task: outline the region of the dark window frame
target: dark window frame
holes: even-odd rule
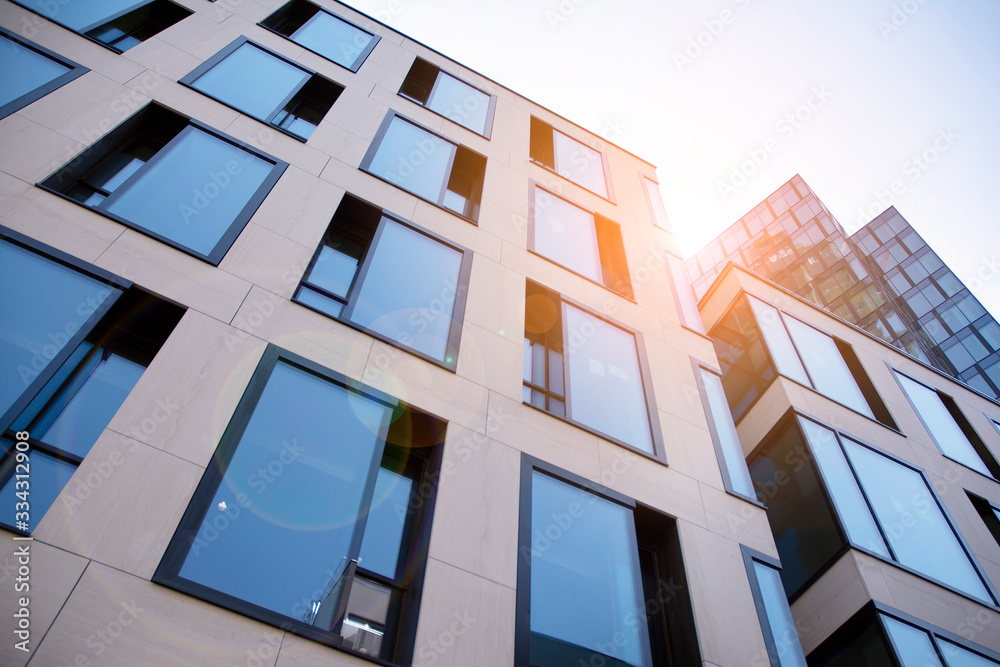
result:
[[[305,0],[290,0],[260,21],[257,25],[298,45],[308,51],[315,54],[323,59],[347,70],[356,73],[365,61],[380,40],[380,36],[359,26],[343,17],[328,10]],[[347,66],[330,59],[321,53],[301,44],[290,35],[281,32],[272,25],[276,22],[286,20],[286,15],[307,5],[317,8],[310,18],[317,12],[323,12],[336,19],[341,21],[354,28],[371,36],[368,44],[356,58],[351,66]],[[279,13],[283,14],[272,22],[273,17]]]
[[[0,107],[0,120],[26,107],[45,96],[90,71],[87,67],[79,64],[31,41],[5,28],[0,27],[0,34],[16,45],[39,54],[63,66],[68,67],[69,71],[30,91]]]
[[[893,366],[887,360],[886,365],[911,408],[918,417],[925,431],[935,445],[939,453],[947,459],[980,476],[985,477],[994,482],[1000,480],[1000,464],[976,430],[962,412],[952,396],[944,393],[916,378],[912,374],[904,372]],[[984,466],[993,474],[992,478],[986,476],[981,472],[950,456],[943,451],[927,421],[921,413],[901,382],[899,376],[903,376],[933,392],[941,402],[957,426],[963,433],[974,451],[979,457]]]
[[[599,213],[588,209],[555,192],[534,180],[529,178],[529,204],[527,249],[530,253],[556,265],[594,284],[602,287],[636,304],[627,257],[625,253],[622,225]],[[554,198],[559,199],[593,217],[595,237],[599,252],[603,281],[599,282],[545,255],[535,248],[536,216],[536,197],[539,190]]]
[[[421,528],[429,530],[433,517],[444,439],[434,445],[415,475],[407,512],[413,515],[409,530],[404,533],[403,542],[411,561],[421,563],[408,574],[405,567],[399,565],[395,579],[367,571],[358,575],[394,589],[404,589],[401,600],[392,604],[387,625],[393,625],[394,661],[367,654],[339,644],[333,630],[325,632],[315,626],[181,577],[180,570],[188,555],[217,490],[225,479],[226,471],[239,446],[270,377],[279,363],[285,363],[385,405],[423,415],[444,424],[444,422],[389,395],[273,344],[267,344],[199,482],[152,577],[153,582],[209,603],[235,612],[365,660],[388,667],[410,664],[414,654],[416,629],[428,557],[428,544],[418,539]],[[369,478],[361,512],[366,521],[376,476],[381,460],[390,444],[383,433]],[[362,533],[355,530],[354,547],[359,548]],[[426,484],[436,492],[427,495]],[[346,604],[346,597],[341,597],[341,605]]]
[[[89,25],[79,30],[73,28],[63,23],[57,19],[58,11],[51,15],[39,11],[21,0],[11,0],[12,2],[33,13],[66,29],[118,54],[124,53],[127,49],[121,49],[88,34],[97,29],[105,26],[134,12],[155,4],[161,8],[168,5],[174,7],[174,13],[187,12],[185,16],[179,19],[173,25],[195,12],[170,0],[138,0],[127,8],[121,11],[109,15],[98,22]],[[171,26],[166,27],[158,31],[154,35]]]
[[[645,406],[653,453],[644,451],[632,445],[575,420],[563,414],[562,416],[522,400],[522,404],[622,447],[634,453],[664,465],[669,465],[666,457],[665,446],[654,396],[651,371],[645,351],[644,338],[642,332],[595,312],[584,304],[563,294],[559,293],[529,279],[528,284],[554,295],[561,306],[565,304],[574,307],[584,313],[633,336],[635,342],[639,376],[645,399]],[[567,406],[572,402],[570,388],[566,380],[566,363],[564,354],[563,359],[563,401]],[[566,341],[569,334],[562,320],[562,311],[560,307],[558,318],[562,332],[562,350],[567,348]],[[522,386],[535,390],[541,390],[548,394],[548,387],[539,387],[533,383],[527,383],[522,379]],[[546,376],[549,377],[548,361],[546,361]]]
[[[46,191],[196,258],[215,266],[219,264],[286,169],[288,163],[228,135],[218,131],[195,119],[187,117],[152,101],[36,185]],[[108,206],[122,196],[158,162],[163,159],[183,136],[198,130],[273,165],[268,175],[248,200],[209,254],[203,254],[107,210]],[[140,137],[146,137],[149,114],[173,115],[173,121],[182,126],[158,151],[97,206],[89,206],[69,196],[68,190],[98,170]]]
[[[304,272],[292,300],[301,306],[342,323],[354,329],[452,372],[456,371],[459,356],[473,257],[472,251],[436,233],[409,221],[402,217],[348,193],[344,195],[381,212],[379,220],[361,259],[354,279],[344,299],[308,282],[307,278],[318,260],[325,245],[324,241],[332,223],[327,228],[314,254]],[[454,297],[454,309],[450,318],[452,322],[449,333],[444,360],[437,359],[386,335],[358,324],[350,319],[350,312],[356,304],[360,288],[364,285],[366,277],[387,220],[412,230],[461,253],[462,257]],[[297,299],[297,292],[303,285],[343,304],[346,314],[336,317]]]
[[[578,187],[593,195],[611,203],[616,203],[610,175],[610,165],[605,151],[599,150],[583,142],[567,133],[556,129],[552,124],[532,115],[529,133],[529,157],[530,162],[557,176],[561,179]],[[570,139],[583,146],[598,153],[601,157],[602,169],[607,196],[598,193],[556,171],[554,155],[554,132],[559,132]],[[535,140],[530,137],[532,132],[543,132],[546,126],[550,132],[547,140],[540,136]],[[547,146],[537,146],[538,141],[546,142]]]
[[[488,161],[487,157],[458,142],[448,138],[426,126],[390,108],[387,112],[358,168],[365,173],[400,190],[470,223],[478,226],[478,218],[481,211],[482,197],[484,189],[486,168]],[[370,166],[379,150],[392,122],[397,118],[455,147],[455,152],[449,160],[446,177],[441,185],[437,201],[431,200],[404,187],[370,170]],[[452,178],[460,149],[466,151],[474,156],[482,159],[483,169],[481,181],[473,188],[473,196],[469,198],[468,208],[472,210],[467,216],[443,205],[444,195]]]
[[[309,139],[275,124],[275,118],[309,87],[317,80],[340,89],[329,105],[331,109],[343,91],[344,86],[323,76],[312,70],[241,34],[233,41],[180,79],[178,83],[227,107],[267,125],[271,129],[304,143]],[[293,89],[266,118],[262,118],[229,103],[195,86],[196,81],[224,61],[241,47],[248,44],[268,55],[302,71],[309,76]]]
[[[520,457],[516,590],[515,607],[514,667],[528,667],[531,663],[530,643],[531,639],[530,620],[532,532],[532,479],[535,471],[630,510],[633,514],[630,548],[634,570],[639,580],[637,584],[647,602],[651,597],[663,604],[655,615],[648,610],[646,633],[654,663],[659,664],[672,656],[676,664],[701,664],[683,564],[683,555],[676,540],[670,545],[649,545],[647,537],[640,535],[641,524],[648,523],[650,515],[665,519],[670,518],[657,510],[643,506],[630,497],[538,458],[522,453]],[[662,579],[665,569],[673,566],[668,578],[671,583],[678,577],[680,593],[665,600],[650,595],[645,579],[650,576]],[[674,563],[643,562],[643,551],[648,551],[655,561],[663,550]],[[612,660],[608,664],[625,664]]]
[[[721,373],[710,365],[695,358],[690,358],[696,381],[696,385],[706,416],[711,437],[719,466],[724,488],[727,493],[763,509],[767,509],[757,498],[742,494],[734,488],[726,461],[728,461],[722,446],[720,437],[713,412],[709,403],[702,375],[703,370],[718,377],[721,384],[722,377]],[[746,457],[744,456],[742,465],[746,466]],[[732,418],[731,413],[727,411],[726,415]]]
[[[751,592],[765,645],[769,662],[772,667],[782,667],[778,645],[772,631],[768,613],[761,588],[754,566],[755,561],[780,573],[782,568],[779,560],[751,548],[741,543],[740,548],[744,566],[746,570]],[[793,624],[793,629],[797,632],[797,628]]]
[[[497,101],[497,96],[486,91],[420,57],[416,57],[397,94],[402,97],[424,108],[438,116],[447,120],[452,123],[488,140],[491,138]],[[426,101],[421,101],[404,91],[410,76],[414,69],[423,66],[436,69],[434,85],[427,91],[428,98],[432,95],[441,75],[450,76],[470,88],[485,95],[489,98],[484,130],[480,132],[460,123],[428,106]]]

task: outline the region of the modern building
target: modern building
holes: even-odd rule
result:
[[[745,666],[860,664],[859,651],[876,664],[1000,665],[1000,467],[1000,405],[783,288],[732,265],[713,276],[696,304],[659,192],[653,165],[437,52],[334,0],[102,0],[0,0],[0,130],[0,572],[1,664],[49,667],[108,665],[571,667]]]
[[[777,584],[777,552],[764,509],[753,497],[729,494],[730,478],[746,478],[745,465],[721,466],[716,452],[737,450],[712,341],[703,334],[651,164],[362,13],[333,1],[1,0],[0,45],[4,78],[0,136],[0,341],[3,456],[0,462],[0,606],[3,665],[277,665],[634,666],[766,664],[790,616]]]
[[[989,397],[1000,398],[1000,326],[893,206],[849,236],[800,176],[795,176],[685,263],[698,299],[703,295],[728,262],[734,262],[786,288],[960,380]]]

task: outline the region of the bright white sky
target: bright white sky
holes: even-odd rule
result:
[[[1000,316],[1000,195],[996,161],[1000,155],[1000,2],[993,0],[708,0],[347,0],[351,5],[598,134],[610,126],[624,127],[614,142],[655,164],[669,215],[688,257],[798,172],[848,231],[853,231],[893,203],[995,316]],[[745,163],[755,154],[761,166]]]

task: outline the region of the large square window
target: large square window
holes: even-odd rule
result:
[[[472,221],[478,218],[486,165],[485,157],[463,146],[448,140],[417,124],[389,111],[360,167],[369,173]]]
[[[261,22],[260,25],[281,35],[341,66],[356,72],[378,42],[379,37],[305,0],[292,0]]]
[[[529,249],[589,279],[630,298],[633,294],[619,225],[604,217],[581,208],[558,196],[536,185],[533,189],[531,224],[529,236]]]
[[[294,355],[268,347],[155,574],[154,581],[352,653],[401,664],[409,664],[426,557],[426,541],[434,498],[426,490],[435,488],[445,423]]]
[[[619,667],[648,667],[667,664],[700,664],[690,603],[687,595],[675,524],[670,519],[589,481],[560,470],[523,455],[515,644],[515,667],[557,667],[598,664]]]
[[[69,29],[82,34],[120,53],[133,47],[190,15],[192,11],[167,0],[82,0],[53,2],[49,0],[13,0],[19,4]]]
[[[604,157],[602,153],[553,128],[550,124],[532,116],[530,132],[530,156],[533,161],[553,171],[574,183],[606,199],[611,199]]]
[[[184,311],[157,299],[124,282],[55,253],[57,260],[35,252],[21,236],[0,234],[0,281],[5,287],[0,298],[0,339],[4,340],[0,373],[0,435],[0,524],[28,534],[35,528],[124,401]],[[17,473],[18,452],[28,447],[31,477],[22,482]],[[19,492],[30,492],[30,512],[18,513]]]
[[[296,301],[390,341],[404,346],[451,369],[456,367],[469,274],[471,270],[471,252],[390,216],[378,208],[347,195],[338,208],[320,247],[312,261],[295,296]]]
[[[179,81],[183,84],[188,85],[225,104],[303,140],[308,139],[341,93],[342,87],[289,60],[242,37],[240,37]]]
[[[417,103],[478,134],[489,137],[496,99],[495,97],[442,70],[438,67],[418,57],[411,67],[398,93]]]
[[[217,265],[288,164],[155,104],[151,104],[121,125],[44,181],[40,185],[204,260]]]
[[[894,374],[901,387],[935,443],[943,455],[989,477],[1000,479],[1000,467],[980,437],[962,414],[952,398],[906,375],[894,370]]]
[[[0,70],[5,74],[0,79],[0,119],[12,114],[87,72],[87,68],[39,46],[5,29],[0,28]]]
[[[566,301],[559,295],[529,281],[526,290],[526,312],[523,369],[523,401],[610,439],[662,460],[663,454],[655,403],[646,388],[650,384],[636,333],[594,315]]]

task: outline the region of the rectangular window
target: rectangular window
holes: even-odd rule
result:
[[[52,2],[48,0],[13,0],[19,4],[69,29],[85,35],[120,53],[133,47],[190,15],[192,11],[167,0],[93,0],[70,2]]]
[[[534,184],[533,193],[529,249],[593,281],[603,285],[629,298],[633,298],[633,294],[619,225],[604,217],[585,210]]]
[[[346,194],[337,210],[320,247],[312,261],[295,296],[295,301],[408,348],[451,369],[456,367],[472,253],[389,216],[380,209]]]
[[[187,85],[223,103],[300,139],[307,140],[342,92],[343,87],[241,36],[221,51],[181,79],[180,83]]]
[[[0,28],[0,69],[4,74],[0,81],[0,119],[12,114],[89,71],[88,69],[55,53],[37,45],[5,29]]]
[[[260,25],[341,66],[356,72],[376,45],[379,37],[305,0],[292,0],[262,21]]]
[[[420,58],[416,58],[401,86],[399,94],[472,131],[489,138],[496,101],[495,97],[442,70],[438,67]]]
[[[154,581],[349,652],[401,664],[409,664],[420,595],[433,497],[427,498],[427,488],[434,489],[445,423],[296,356],[268,347],[155,574]]]
[[[581,309],[541,286],[529,281],[527,285],[523,377],[523,401],[527,403],[591,430],[602,436],[662,459],[662,447],[655,403],[645,387],[649,385],[645,363],[640,355],[637,334]]]
[[[725,488],[729,491],[748,498],[755,498],[755,493],[746,462],[725,394],[721,377],[705,367],[695,363],[696,380],[706,413],[717,456],[719,460]]]
[[[213,264],[217,265],[288,164],[155,104],[150,104],[41,183],[42,187],[65,196],[107,216]]]
[[[683,261],[669,252],[665,252],[664,257],[668,274],[678,313],[682,325],[704,336],[704,326],[694,293],[690,282],[685,275]]]
[[[0,305],[0,339],[4,340],[0,370],[0,410],[4,412],[0,428],[0,524],[23,533],[32,532],[111,420],[184,312],[97,270],[88,275],[86,266],[37,254],[18,235],[0,239],[0,282],[6,286]],[[30,448],[30,462],[19,468],[17,443],[26,437]],[[16,511],[23,492],[30,492],[30,514]],[[18,478],[30,466],[30,487]]]
[[[895,370],[894,375],[928,432],[943,455],[989,477],[1000,478],[1000,468],[986,446],[958,408],[951,398]]]
[[[383,122],[361,165],[361,169],[430,202],[449,210],[471,221],[475,221],[478,217],[486,165],[485,157],[463,146],[450,141],[390,111]]]
[[[658,183],[644,176],[641,177],[648,204],[653,218],[654,224],[667,231],[671,231],[669,220]]]
[[[553,128],[551,125],[532,116],[530,131],[530,156],[533,161],[586,189],[606,199],[610,199],[610,192],[603,154]]]
[[[665,664],[700,664],[690,604],[686,595],[675,525],[671,520],[591,482],[524,456],[522,466],[517,608],[515,638],[516,667],[559,667],[582,664],[646,667]],[[682,593],[670,595],[668,589]]]
[[[876,449],[803,417],[797,417],[794,423],[785,424],[778,439],[751,462],[750,467],[759,498],[768,508],[768,516],[783,566],[782,577],[787,594],[792,597],[830,565],[846,544],[907,568],[957,592],[990,605],[996,604],[994,594],[924,475],[919,470]],[[802,490],[811,489],[808,503]]]
[[[780,563],[741,544],[741,549],[768,655],[769,662],[772,667],[807,667],[796,626],[789,607],[780,576]]]

